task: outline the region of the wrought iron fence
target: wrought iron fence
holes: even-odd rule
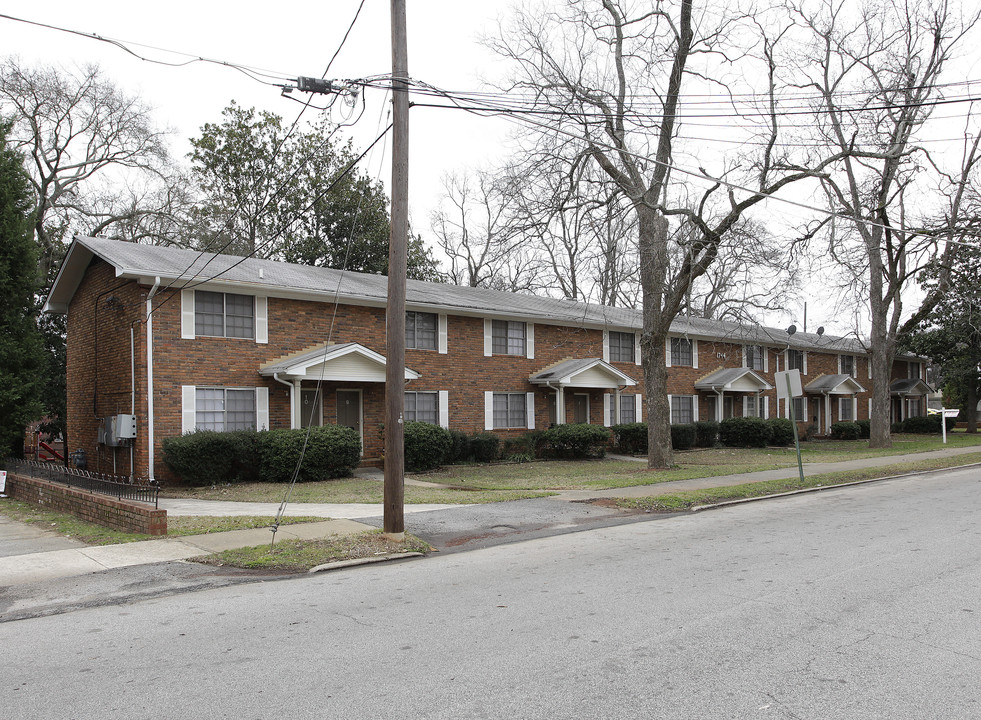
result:
[[[30,460],[8,459],[6,465],[10,471],[43,479],[76,488],[117,498],[153,504],[156,509],[158,505],[159,486],[155,482],[145,478],[134,478],[106,473],[102,473],[57,465],[53,463]]]

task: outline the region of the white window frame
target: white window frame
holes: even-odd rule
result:
[[[684,337],[667,337],[665,343],[665,352],[666,366],[669,367],[675,366],[680,367],[687,367],[698,368],[698,340]],[[691,348],[692,360],[690,365],[680,365],[676,363],[673,354],[673,340],[686,341],[691,343]]]
[[[840,397],[838,400],[838,420],[841,422],[856,422],[857,418],[857,403],[855,398],[849,397]],[[850,418],[843,418],[843,410],[846,405],[850,408]]]
[[[753,370],[758,370],[762,372],[768,372],[768,349],[766,346],[757,344],[747,344],[742,346],[742,359],[743,367]],[[762,368],[753,368],[749,362],[749,348],[754,348],[759,349],[762,357]]]
[[[440,315],[431,312],[407,310],[406,313],[406,349],[420,350],[425,351],[438,351],[440,347]],[[419,347],[415,326],[413,326],[413,344],[410,346],[408,337],[409,319],[410,313],[413,317],[413,321],[417,320],[415,316],[422,315],[432,316],[434,320],[434,334],[432,347]],[[443,331],[445,337],[445,325]]]
[[[535,419],[534,392],[505,392],[485,391],[485,430],[490,430],[535,429]],[[508,395],[510,404],[510,396],[524,395],[525,425],[519,426],[496,426],[494,419],[494,398],[498,395]],[[510,413],[508,422],[510,423]]]
[[[209,385],[196,386],[190,385],[181,386],[182,418],[182,435],[197,430],[196,417],[196,393],[198,388],[205,389],[240,390],[253,390],[255,394],[256,430],[269,430],[269,388],[264,386],[254,387],[228,387]]]
[[[669,424],[676,424],[674,418],[675,414],[674,401],[682,399],[690,399],[692,404],[692,418],[691,423],[698,422],[698,397],[695,395],[678,395],[668,394],[669,414]],[[679,421],[677,424],[690,424]]]
[[[846,374],[850,377],[857,377],[857,359],[856,355],[842,354],[837,355],[838,365],[838,374]],[[843,358],[851,358],[852,371],[849,373],[845,373],[843,366]]]
[[[528,359],[534,359],[535,355],[535,330],[534,323],[526,320],[513,320],[498,318],[484,318],[484,356],[489,357],[493,355],[497,355],[511,357],[525,357]],[[495,321],[507,323],[522,323],[525,328],[525,350],[523,354],[501,353],[495,353],[493,350],[493,325]]]
[[[253,297],[253,332],[254,338],[242,338],[223,336],[199,336],[206,337],[226,338],[233,340],[253,341],[257,344],[268,344],[268,297],[259,295]],[[196,289],[181,289],[181,339],[197,339],[196,332],[195,295]],[[223,295],[231,294],[247,296],[247,293],[229,293],[219,292]]]
[[[433,396],[434,401],[434,420],[430,423],[440,425],[440,399],[438,391],[405,391],[404,394],[407,400],[409,395],[413,396],[417,404],[419,395]],[[409,411],[406,409],[405,422],[413,421],[408,415]],[[414,421],[425,422],[430,422],[426,420],[419,420],[417,416]],[[417,409],[412,412],[418,413]]]

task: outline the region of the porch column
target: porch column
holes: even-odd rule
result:
[[[611,420],[610,425],[616,425],[620,423],[621,413],[621,390],[619,386],[617,386],[614,391],[614,400]]]
[[[831,431],[831,412],[830,393],[825,393],[825,416],[826,434],[830,435]]]
[[[716,422],[722,423],[723,419],[723,410],[724,400],[723,402],[724,391],[720,390],[717,391],[716,414]]]
[[[556,425],[566,424],[566,411],[564,397],[564,388],[560,386],[556,390]]]
[[[293,382],[294,387],[290,397],[291,405],[291,429],[298,429],[301,425],[301,410],[302,406],[301,395],[301,389],[302,379],[296,378]]]

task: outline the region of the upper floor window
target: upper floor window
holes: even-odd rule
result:
[[[693,366],[693,341],[685,338],[670,338],[671,352],[671,366]]]
[[[194,296],[195,334],[200,336],[242,338],[255,338],[255,302],[253,296],[197,290]]]
[[[855,375],[855,356],[851,355],[839,355],[839,369],[841,374],[843,374],[854,377]]]
[[[788,349],[786,354],[787,360],[787,370],[797,369],[806,374],[804,358],[804,352],[798,350]]]
[[[438,394],[434,392],[405,392],[404,417],[406,421],[415,421],[439,424],[438,407]]]
[[[611,362],[628,362],[633,363],[635,360],[635,335],[632,333],[609,331],[609,358]]]
[[[254,430],[256,426],[256,393],[253,389],[204,388],[199,386],[195,391],[195,429],[200,430],[229,431],[234,430]]]
[[[746,367],[753,370],[765,371],[765,347],[758,345],[748,345],[745,347],[746,359]]]
[[[908,364],[908,379],[921,379],[921,363],[909,361]]]
[[[406,312],[406,348],[413,349],[437,350],[437,315],[431,312]]]
[[[512,355],[526,355],[526,323],[517,321],[492,320],[492,343],[491,348],[493,354]]]

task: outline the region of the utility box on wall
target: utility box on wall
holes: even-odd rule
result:
[[[127,414],[119,414],[105,417],[99,427],[98,442],[111,447],[129,446],[131,440],[135,439],[137,434],[137,424],[135,415]]]

